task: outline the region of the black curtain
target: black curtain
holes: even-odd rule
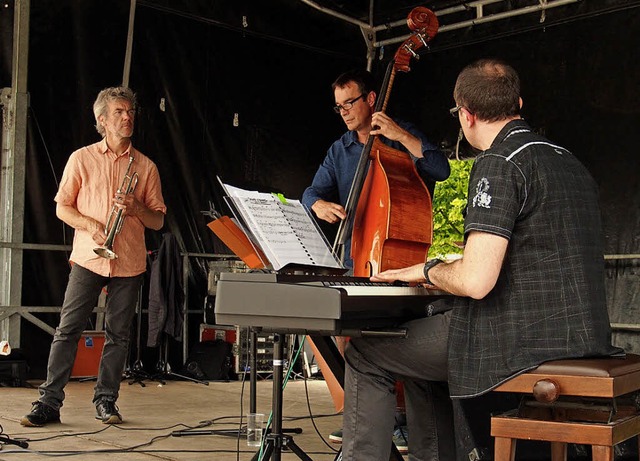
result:
[[[221,212],[228,212],[216,176],[233,185],[300,198],[330,144],[345,130],[341,119],[332,112],[333,99],[330,84],[341,71],[365,65],[366,50],[359,29],[293,0],[248,1],[137,1],[130,86],[137,92],[140,104],[133,144],[158,164],[168,211],[164,231],[175,235],[183,252],[228,252],[205,225],[211,219],[202,214],[212,202]],[[512,63],[522,76],[525,119],[552,140],[569,148],[586,164],[600,185],[607,253],[640,253],[640,189],[636,186],[640,164],[634,134],[640,121],[639,105],[640,55],[635,44],[640,27],[640,12],[637,8],[555,22],[551,11],[546,20],[519,32],[514,32],[525,19],[439,35],[433,40],[430,52],[411,64],[412,71],[396,77],[387,112],[417,124],[435,141],[451,150],[458,133],[458,123],[448,115],[455,77],[464,65],[481,57],[500,57]],[[55,216],[54,195],[67,158],[73,150],[97,140],[91,106],[100,88],[121,84],[129,14],[129,1],[31,0],[29,83],[30,98],[25,221],[25,242],[70,244],[72,235]],[[62,252],[25,251],[23,305],[61,305],[68,272],[68,255]],[[640,319],[638,261],[607,263],[609,307],[614,323],[637,323]],[[34,376],[43,375],[50,337],[25,320],[22,333]],[[0,85],[10,87],[12,1],[0,13]],[[206,261],[190,257],[190,308],[200,309],[206,292]],[[635,334],[618,334],[615,340],[630,349],[640,351]],[[398,46],[386,46],[383,59],[374,64],[378,78]],[[162,232],[147,232],[148,249],[158,249]],[[58,316],[41,314],[41,318],[55,326]]]

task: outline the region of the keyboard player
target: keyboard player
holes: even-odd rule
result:
[[[513,376],[549,360],[617,354],[620,350],[611,346],[611,334],[605,299],[602,230],[598,205],[598,187],[585,167],[566,149],[535,133],[521,117],[520,79],[512,66],[496,60],[481,60],[466,67],[458,76],[453,95],[455,104],[450,113],[457,118],[468,142],[480,152],[471,171],[465,227],[465,246],[462,258],[444,265],[436,260],[404,269],[380,273],[372,281],[412,281],[438,287],[455,295],[454,309],[441,315],[406,322],[408,337],[397,339],[354,338],[346,348],[345,404],[343,434],[343,460],[387,461],[391,443],[386,435],[393,425],[393,384],[398,377],[404,379],[410,437],[409,451],[415,459],[468,460],[473,450],[491,447],[489,413],[479,415],[478,431],[468,431],[468,419],[455,417],[459,443],[455,450],[442,444],[451,441],[453,431],[444,412],[434,419],[433,409],[444,410],[445,401],[427,393],[426,381],[447,381],[457,407],[469,402],[477,406],[482,400],[491,398],[493,388]],[[435,436],[440,444],[438,454],[428,450]]]

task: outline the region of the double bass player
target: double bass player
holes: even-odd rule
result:
[[[375,112],[376,101],[378,96],[374,88],[374,78],[370,72],[363,70],[353,70],[341,74],[332,84],[335,101],[334,111],[341,116],[348,130],[331,145],[311,184],[303,193],[302,202],[306,207],[312,210],[317,218],[332,224],[337,223],[346,218],[345,207],[362,152],[369,137],[377,135],[382,142],[392,148],[409,154],[432,197],[436,181],[443,181],[449,177],[450,169],[447,157],[412,124],[404,121],[396,121],[383,112]],[[344,266],[352,270],[353,264],[351,257],[351,238],[349,235],[344,244]],[[339,351],[344,353],[345,338],[338,337],[336,340]],[[340,441],[340,430],[331,435],[332,440]],[[406,449],[406,440],[396,436],[401,451],[400,443]],[[404,415],[400,415],[399,421],[404,420]],[[421,206],[417,203],[416,210]]]
[[[447,157],[410,122],[396,121],[383,112],[374,112],[377,96],[374,86],[374,78],[370,72],[363,70],[353,70],[341,74],[332,85],[335,99],[334,109],[342,118],[348,130],[331,145],[311,184],[303,193],[302,202],[305,206],[312,210],[317,218],[333,224],[345,218],[345,206],[360,157],[369,136],[378,135],[383,143],[395,149],[408,153],[414,161],[419,174],[432,196],[436,181],[443,181],[449,177],[450,169]],[[345,244],[344,267],[352,268],[352,261],[350,255],[350,237]]]

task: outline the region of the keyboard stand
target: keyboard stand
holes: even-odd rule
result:
[[[260,451],[253,456],[252,461],[264,461],[268,460],[281,461],[282,448],[287,449],[294,453],[300,459],[304,461],[313,461],[303,450],[298,447],[291,436],[283,434],[282,423],[283,389],[283,353],[284,349],[283,344],[283,335],[274,333],[273,372],[272,422],[271,431],[265,436],[264,447],[262,451],[262,457],[260,457]]]

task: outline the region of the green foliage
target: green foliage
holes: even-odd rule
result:
[[[473,160],[450,160],[451,174],[446,181],[437,183],[434,194],[433,203],[433,241],[429,251],[429,257],[443,257],[449,254],[458,254],[463,253],[460,245],[464,237],[464,219],[462,213],[467,203],[468,183]]]

